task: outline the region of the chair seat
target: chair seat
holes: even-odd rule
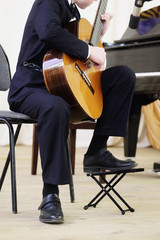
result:
[[[0,113],[0,123],[1,123],[3,118],[9,121],[13,124],[16,123],[14,124],[21,123],[37,123],[37,120],[33,119],[28,116],[24,114],[15,112],[8,110],[1,110]]]

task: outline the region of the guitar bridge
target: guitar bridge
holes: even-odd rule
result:
[[[95,91],[94,90],[91,84],[91,81],[90,80],[84,71],[83,72],[77,63],[76,62],[75,67],[80,74],[82,78],[89,88],[92,93],[93,95]]]

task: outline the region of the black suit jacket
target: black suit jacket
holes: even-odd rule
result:
[[[88,47],[86,43],[78,39],[75,35],[71,34],[68,30],[63,27],[65,23],[68,23],[74,16],[71,10],[67,0],[36,0],[33,5],[27,20],[24,31],[21,48],[17,65],[16,73],[14,75],[11,84],[8,99],[11,109],[15,111],[14,103],[18,98],[20,102],[20,96],[27,94],[25,91],[25,87],[30,87],[34,88],[41,87],[45,88],[42,72],[38,71],[33,68],[26,66],[26,62],[29,63],[33,63],[42,68],[43,58],[47,51],[51,49],[55,49],[82,60],[86,59],[88,54]]]

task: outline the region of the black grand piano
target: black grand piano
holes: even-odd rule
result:
[[[146,105],[160,98],[160,6],[158,6],[141,13],[138,28],[133,30],[128,27],[121,39],[116,41],[112,44],[105,43],[104,46],[107,53],[107,67],[118,65],[125,65],[130,67],[136,74],[136,83],[134,95],[130,112],[127,128],[127,133],[124,139],[124,152],[125,156],[132,157],[136,156],[136,151],[138,131],[141,109],[141,105]]]

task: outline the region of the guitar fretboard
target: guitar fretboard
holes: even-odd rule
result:
[[[99,6],[97,12],[95,19],[93,28],[90,40],[90,45],[94,46],[98,46],[99,41],[100,39],[102,28],[102,22],[100,16],[104,13],[105,13],[106,8],[108,0],[100,0]]]

